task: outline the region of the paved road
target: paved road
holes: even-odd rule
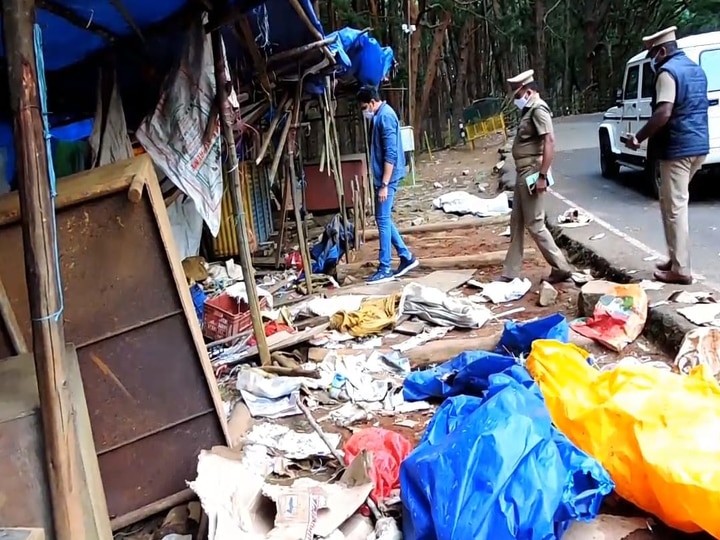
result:
[[[601,178],[597,145],[597,127],[603,115],[585,115],[556,120],[556,135],[558,147],[554,169],[559,181],[555,190],[566,198],[589,211],[619,230],[661,253],[665,253],[664,236],[657,202],[644,192],[641,175],[624,169],[619,179],[611,181]],[[690,218],[693,270],[714,283],[720,283],[720,189],[707,183],[703,186],[695,186],[690,208]],[[720,185],[720,178],[707,179]]]

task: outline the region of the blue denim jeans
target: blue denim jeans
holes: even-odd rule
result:
[[[386,271],[391,270],[391,255],[392,247],[394,247],[399,257],[408,260],[412,258],[411,252],[409,251],[392,220],[392,212],[396,190],[396,186],[389,186],[387,199],[383,202],[380,201],[377,194],[380,188],[376,187],[376,220],[378,228],[380,249],[379,250],[379,271]]]

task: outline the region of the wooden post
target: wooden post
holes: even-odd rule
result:
[[[254,269],[252,264],[244,209],[240,195],[241,191],[239,169],[231,118],[229,116],[228,88],[225,78],[225,61],[220,30],[214,30],[211,35],[212,48],[215,67],[216,93],[220,114],[222,137],[227,147],[227,158],[225,162],[227,176],[230,183],[231,200],[236,221],[236,229],[239,246],[240,263],[246,287],[254,334],[257,342],[257,346],[262,365],[271,365],[271,360],[264,329],[256,286]]]
[[[3,28],[6,56],[11,106],[13,117],[26,274],[32,325],[33,347],[40,400],[40,406],[56,540],[69,540],[94,537],[84,518],[82,494],[87,488],[84,483],[78,449],[78,435],[74,421],[75,411],[68,385],[62,312],[62,296],[56,249],[56,233],[54,225],[54,208],[50,192],[46,145],[41,112],[33,34],[34,0],[3,0],[2,5]]]

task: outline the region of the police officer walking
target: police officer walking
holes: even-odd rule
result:
[[[659,196],[661,213],[669,256],[669,260],[658,265],[654,277],[660,282],[689,285],[693,281],[690,264],[689,227],[688,215],[689,185],[694,175],[701,167],[709,151],[708,101],[708,81],[703,69],[690,59],[676,46],[676,27],[674,26],[642,39],[656,75],[652,106],[653,114],[649,121],[633,136],[628,137],[625,144],[630,148],[638,149],[643,141],[648,140],[647,157],[650,163],[659,160],[660,176]]]
[[[540,252],[552,269],[547,281],[551,283],[559,283],[568,280],[571,276],[571,268],[564,255],[555,242],[545,223],[544,197],[549,184],[550,169],[554,155],[554,135],[551,111],[546,103],[540,97],[537,84],[534,80],[534,71],[530,70],[507,80],[514,94],[514,103],[522,113],[512,148],[517,173],[515,185],[511,218],[511,244],[505,259],[502,280],[510,281],[520,275],[523,261],[525,228],[529,232]]]

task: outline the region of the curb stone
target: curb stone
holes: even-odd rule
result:
[[[570,231],[579,229],[566,229],[552,223],[548,222],[548,226],[559,247],[567,251],[572,263],[579,267],[588,266],[597,272],[605,279],[619,283],[625,284],[637,281],[646,276],[630,273],[621,256],[616,261],[600,253],[598,249],[589,243],[570,236]],[[667,304],[648,308],[648,318],[643,332],[646,337],[658,345],[673,357],[677,354],[686,333],[691,330],[698,327],[677,312],[678,304]],[[670,293],[668,287],[658,291],[647,291],[650,304],[659,300],[667,298]]]

